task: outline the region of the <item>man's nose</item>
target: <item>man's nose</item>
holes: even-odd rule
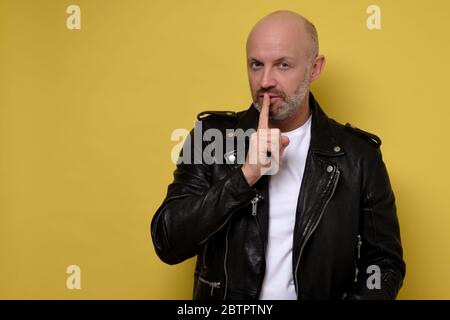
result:
[[[274,77],[270,68],[266,68],[264,71],[263,78],[262,76],[261,83],[261,87],[265,89],[274,87],[276,86],[276,82]]]

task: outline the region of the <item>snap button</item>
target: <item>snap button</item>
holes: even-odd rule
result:
[[[232,132],[230,132],[226,135],[231,138],[232,137],[234,136],[234,133]]]
[[[229,155],[228,159],[230,162],[234,162],[236,160],[236,156],[232,154],[230,155]]]
[[[331,165],[327,166],[327,170],[326,168],[327,172],[331,173],[333,170],[333,166],[332,167]]]
[[[342,149],[338,146],[335,146],[333,150],[336,152],[338,152]]]

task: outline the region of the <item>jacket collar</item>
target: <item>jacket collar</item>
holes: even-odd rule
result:
[[[312,114],[311,131],[310,152],[326,156],[335,156],[344,154],[344,149],[339,140],[339,135],[336,129],[338,125],[335,121],[329,118],[322,109],[310,91],[309,96],[309,106]],[[248,109],[238,115],[239,119],[236,125],[236,128],[241,128],[245,130],[250,129],[256,129],[259,117],[259,112],[253,104]]]

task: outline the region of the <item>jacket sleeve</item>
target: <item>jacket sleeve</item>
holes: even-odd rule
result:
[[[207,239],[226,225],[233,213],[239,208],[249,204],[256,193],[247,183],[240,167],[231,167],[225,177],[212,183],[211,166],[218,166],[219,164],[194,163],[195,157],[202,154],[202,148],[197,147],[194,141],[194,130],[192,130],[185,142],[179,158],[173,181],[169,186],[166,197],[154,216],[151,223],[151,234],[155,250],[160,259],[169,264],[179,263],[198,254],[199,248]],[[191,152],[187,156],[186,152]]]
[[[362,193],[360,219],[360,233],[362,242],[360,248],[360,257],[357,261],[358,274],[357,279],[348,295],[348,299],[395,299],[402,285],[406,269],[402,250],[399,226],[396,210],[395,199],[380,149],[380,147],[371,149],[375,151],[370,159],[366,159],[363,164],[363,171],[366,175],[362,180]]]

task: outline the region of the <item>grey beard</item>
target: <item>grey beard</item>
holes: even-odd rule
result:
[[[301,104],[309,90],[309,85],[310,77],[306,77],[303,82],[300,86],[297,91],[298,93],[291,96],[287,96],[281,106],[276,113],[269,113],[269,119],[275,121],[281,121],[290,118],[299,109]],[[254,106],[256,107],[258,111],[261,111],[261,106],[256,102],[254,102]]]

